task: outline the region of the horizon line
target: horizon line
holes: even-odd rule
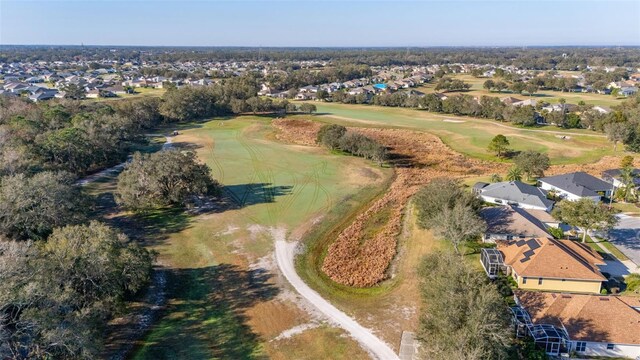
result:
[[[640,48],[640,44],[563,44],[555,45],[547,44],[525,45],[522,44],[518,45],[513,44],[509,45],[302,45],[298,46],[294,45],[149,45],[127,44],[39,44],[0,44],[0,47],[44,47],[48,46],[53,47],[127,47],[170,48],[210,48],[263,49],[405,49],[409,48],[418,49],[441,48],[546,48],[577,47],[585,48],[596,47],[605,47]]]

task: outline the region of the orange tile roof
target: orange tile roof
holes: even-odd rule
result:
[[[640,311],[633,309],[633,303],[640,305],[640,298],[625,296],[609,296],[578,294],[566,294],[517,290],[516,295],[520,303],[531,316],[534,323],[539,324],[552,324],[558,326],[564,326],[572,340],[622,344],[629,344],[640,345]]]
[[[535,238],[537,239],[520,240],[506,244],[502,243],[498,244],[498,248],[503,255],[505,265],[510,266],[519,276],[596,281],[602,281],[607,280],[601,273],[597,265],[605,265],[601,256],[582,244],[568,240],[557,240],[545,238]]]

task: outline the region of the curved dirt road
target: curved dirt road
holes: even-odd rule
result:
[[[355,339],[375,358],[382,360],[395,360],[399,359],[398,355],[384,342],[373,334],[369,329],[365,328],[341,311],[335,307],[304,283],[295,271],[294,260],[296,243],[290,243],[278,239],[275,243],[275,248],[276,258],[278,266],[284,275],[294,288],[299,293],[326,316],[345,330]]]

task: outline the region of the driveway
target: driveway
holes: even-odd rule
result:
[[[640,265],[640,218],[622,214],[617,216],[619,219],[619,223],[609,233],[609,241],[617,247],[637,265]]]

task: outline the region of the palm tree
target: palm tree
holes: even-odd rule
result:
[[[621,169],[620,179],[623,184],[621,188],[623,200],[627,202],[636,198],[635,178],[637,176],[632,167],[625,167]]]
[[[509,170],[505,178],[509,181],[521,181],[522,179],[522,173],[521,169],[516,166],[512,166]]]

